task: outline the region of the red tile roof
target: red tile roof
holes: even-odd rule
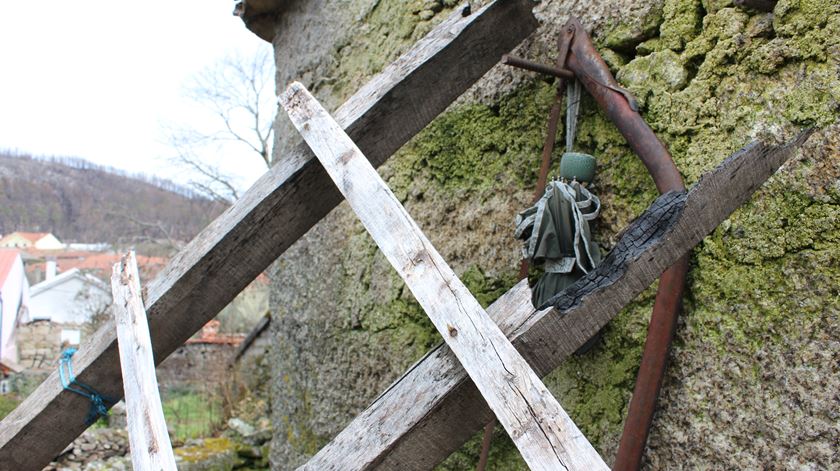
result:
[[[7,360],[3,360],[3,362],[0,362],[0,377],[9,375],[12,373],[20,373],[23,369],[21,366]]]
[[[96,272],[102,276],[109,278],[114,264],[119,263],[123,254],[111,253],[83,253],[71,258],[57,257],[58,264],[62,271],[74,268]],[[136,257],[138,266],[142,276],[150,281],[152,277],[158,273],[166,264],[168,259],[160,257],[151,257],[137,254]]]
[[[14,250],[10,250],[0,249],[0,287],[2,287],[11,271],[16,259],[19,255],[18,251]]]
[[[219,333],[220,321],[214,319],[207,322],[203,327],[198,337],[194,337],[187,340],[185,344],[224,344],[237,346],[245,339],[245,335],[241,334],[227,334]]]
[[[41,232],[22,232],[14,232],[9,234],[5,237],[3,239],[10,236],[14,235],[18,235],[28,240],[34,244],[39,240],[49,235],[51,233]]]
[[[106,280],[110,279],[113,264],[120,262],[121,254],[113,252],[98,252],[65,250],[67,251],[49,251],[27,250],[26,253],[37,258],[51,257],[55,259],[59,270],[63,272],[76,268],[86,272],[90,272],[101,278]],[[147,256],[137,254],[136,258],[142,279],[150,281],[168,262],[168,258]],[[43,263],[29,263],[26,268],[27,272],[31,273],[42,268]]]
[[[209,337],[190,338],[184,343],[189,344],[223,344],[227,345],[238,346],[245,338],[245,334],[216,334],[216,335]]]

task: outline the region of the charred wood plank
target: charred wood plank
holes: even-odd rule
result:
[[[234,205],[216,219],[170,261],[166,268],[149,284],[145,302],[156,362],[161,362],[225,306],[260,273],[339,203],[342,197],[304,144],[288,155],[278,156],[279,163],[255,183]],[[357,92],[335,112],[336,119],[377,167],[383,162],[491,68],[503,53],[508,52],[537,28],[529,0],[498,0],[466,16],[459,10]],[[51,374],[19,407],[0,422],[0,463],[14,470],[41,470],[84,430],[85,399],[62,390],[57,373]],[[114,327],[110,322],[88,338],[74,358],[74,368],[80,381],[93,386],[109,397],[122,397],[123,392]]]
[[[776,147],[754,142],[730,157],[700,180],[689,192],[670,192],[661,196],[625,230],[616,246],[598,268],[555,297],[547,309],[537,310],[530,305],[530,290],[522,282],[486,310],[538,375],[544,376],[553,370],[605,325],[629,302],[653,282],[664,270],[677,261],[750,197],[808,138],[810,131],[805,131],[787,145]],[[480,394],[447,346],[441,344],[413,366],[329,443],[305,464],[301,469],[324,470],[351,470],[374,469],[429,470],[447,457],[484,426],[493,416]]]

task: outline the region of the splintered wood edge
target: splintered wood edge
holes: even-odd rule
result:
[[[131,457],[134,469],[174,470],[176,465],[162,408],[155,371],[150,333],[141,294],[138,268],[134,251],[130,251],[113,267],[111,281],[113,304],[122,375],[128,381],[123,381]]]
[[[298,81],[293,81],[278,98],[279,103],[285,109],[293,123],[299,128],[298,124],[302,124],[310,119],[313,111],[310,107],[304,106],[306,97],[308,92],[304,86]]]

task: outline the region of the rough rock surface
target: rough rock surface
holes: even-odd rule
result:
[[[64,450],[56,460],[46,467],[44,471],[64,470],[100,469],[101,464],[112,459],[119,460],[126,456],[129,450],[128,433],[123,429],[101,428],[91,428],[86,431]]]
[[[840,8],[833,0],[781,0],[770,15],[735,8],[730,0],[599,0],[576,2],[563,0],[534,4],[543,27],[516,52],[533,60],[550,61],[558,27],[573,13],[589,28],[614,73],[639,99],[644,117],[670,149],[688,185],[754,137],[779,141],[810,125],[820,128],[797,158],[782,168],[755,196],[693,251],[684,311],[645,458],[646,469],[829,469],[838,465],[840,434],[838,355],[840,342],[840,127],[837,123],[840,94]],[[344,203],[275,263],[272,299],[274,348],[272,468],[291,469],[317,450],[439,338],[421,310]],[[429,237],[484,305],[513,285],[518,265],[512,223],[514,214],[526,206],[534,183],[552,90],[550,81],[499,65],[379,170]],[[431,0],[294,1],[278,20],[275,41],[278,89],[297,78],[333,109],[452,10],[452,2]],[[611,323],[594,349],[570,360],[546,379],[547,384],[608,462],[613,459],[640,357],[653,297],[653,289],[642,294]],[[613,244],[617,233],[655,197],[655,189],[643,166],[589,98],[584,98],[576,147],[597,156],[599,168],[594,187],[605,208],[594,229],[605,251]],[[526,469],[509,441],[497,432],[489,469]],[[442,465],[443,470],[472,467],[478,451],[478,436]],[[276,162],[298,139],[281,112],[277,122]]]

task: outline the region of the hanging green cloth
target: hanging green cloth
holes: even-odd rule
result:
[[[537,203],[519,214],[516,219],[515,237],[524,241],[523,256],[533,265],[543,265],[545,273],[537,282],[533,289],[532,300],[535,307],[541,307],[555,295],[573,283],[600,263],[601,258],[598,246],[593,242],[588,222],[597,217],[600,210],[600,200],[574,179],[570,184],[564,181],[553,181],[548,184],[544,194]]]
[[[583,186],[580,182],[591,182],[595,174],[596,162],[593,156],[573,151],[582,90],[580,82],[574,79],[567,88],[566,113],[566,150],[560,161],[560,180],[551,181],[547,186],[543,195],[534,206],[517,215],[515,237],[525,242],[523,257],[531,266],[544,265],[544,273],[533,288],[531,301],[535,307],[541,308],[555,295],[577,281],[581,277],[601,262],[600,250],[592,240],[589,224],[600,212],[600,200]]]

